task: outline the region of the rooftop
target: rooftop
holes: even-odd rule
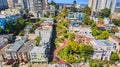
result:
[[[68,18],[71,19],[78,19],[82,20],[84,15],[84,13],[75,12],[71,12],[68,14]]]
[[[9,46],[4,50],[6,51],[18,51],[24,44],[22,40],[17,40],[13,45]]]
[[[20,52],[27,52],[31,50],[33,46],[35,41],[34,40],[30,40],[25,44],[23,46],[19,51]]]
[[[108,46],[115,47],[117,45],[115,43],[107,40],[94,40],[92,43],[93,47],[96,49],[101,49],[101,48],[105,50],[107,49],[104,47]],[[110,49],[111,49],[111,48],[110,47]]]
[[[40,30],[41,39],[40,43],[48,43],[50,40],[52,33],[52,28],[51,28],[47,27],[49,28],[44,28]]]
[[[31,51],[31,53],[45,53],[45,49],[46,50],[44,46],[40,46],[42,47],[34,47]]]
[[[40,24],[42,25],[53,25],[55,23],[52,21],[44,21],[44,22]]]
[[[72,22],[69,24],[69,27],[72,27],[70,26],[74,27],[78,27],[82,25],[80,22],[74,22],[76,21]]]

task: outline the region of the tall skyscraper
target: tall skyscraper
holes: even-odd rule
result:
[[[88,5],[88,7],[92,7],[93,1],[94,0],[89,0]]]
[[[98,12],[102,9],[103,9],[107,8],[111,10],[111,13],[114,13],[116,5],[116,1],[118,0],[89,0],[89,4],[88,5],[92,10],[93,11]]]
[[[35,12],[39,12],[37,11],[43,10],[43,0],[32,0],[28,1],[30,2],[30,11]]]
[[[26,10],[30,10],[30,4],[29,0],[21,0],[18,2],[22,4],[22,8]]]
[[[39,11],[43,9],[47,9],[48,5],[48,0],[18,0],[20,1],[18,2],[22,4],[22,8],[25,9],[27,9],[31,11],[35,11],[35,12]]]
[[[8,6],[7,0],[0,0],[0,11],[5,9],[9,7]]]
[[[43,0],[43,9],[47,9],[48,7],[48,0]]]

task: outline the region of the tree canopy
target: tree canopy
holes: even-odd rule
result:
[[[93,53],[94,50],[93,49],[90,45],[80,44],[77,42],[73,41],[69,41],[66,47],[61,50],[57,52],[57,55],[62,59],[70,63],[81,62],[82,61],[86,61],[89,57],[90,59],[90,57]]]
[[[40,37],[38,37],[40,36],[36,37],[35,41],[36,39],[36,46],[38,46],[40,42]]]
[[[114,19],[113,18],[113,23],[118,26],[120,26],[120,20]]]
[[[114,62],[118,61],[119,59],[119,55],[116,53],[112,53],[110,57],[110,60]]]
[[[104,10],[103,8],[100,12],[100,16],[105,17],[109,17],[111,13],[110,9],[106,8]]]
[[[92,30],[92,34],[98,39],[107,39],[108,38],[110,34],[109,31],[103,30],[103,31],[98,29],[97,27],[93,27]]]
[[[91,14],[91,10],[87,5],[83,10],[86,15],[90,16]]]

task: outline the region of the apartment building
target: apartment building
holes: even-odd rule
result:
[[[24,44],[22,40],[17,40],[14,44],[10,45],[7,47],[6,47],[5,51],[5,55],[6,59],[11,60],[9,59],[14,59],[14,60],[18,59],[17,53],[19,50]]]
[[[89,4],[88,5],[92,10],[93,11],[98,12],[102,9],[103,9],[107,8],[111,10],[111,13],[114,13],[116,6],[116,4],[117,0],[89,0]]]
[[[110,60],[110,55],[111,57],[112,52],[116,52],[116,44],[113,42],[106,40],[94,40],[89,43],[93,46],[94,50],[94,53],[92,58],[95,59],[106,60]]]
[[[35,45],[35,41],[34,40],[30,40],[26,42],[17,53],[18,57],[20,62],[24,61],[25,62],[29,62],[30,58],[31,60],[30,56],[30,52],[33,48]]]
[[[46,48],[45,46],[40,46],[42,47],[35,47],[31,50],[30,55],[31,59],[31,63],[48,63],[48,59],[46,53],[47,55]]]
[[[35,30],[36,38],[38,35],[41,39],[38,47],[34,47],[31,51],[30,54],[31,59],[31,63],[48,63],[49,61],[49,56],[50,58],[49,54],[50,56],[51,41],[53,30],[53,24],[54,24],[53,20],[49,19],[44,19],[43,23],[41,23],[41,27],[40,27]]]
[[[81,20],[82,22],[84,15],[84,13],[74,12],[70,12],[68,15],[67,19],[70,19],[72,21],[76,21]]]

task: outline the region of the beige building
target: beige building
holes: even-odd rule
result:
[[[91,9],[93,2],[92,1],[94,0],[89,0],[88,4],[88,8],[89,6]]]
[[[92,34],[87,35],[89,34],[85,34],[75,33],[75,41],[80,42],[78,43],[89,44],[91,40],[92,41],[95,39],[92,35]]]
[[[88,5],[92,10],[93,11],[98,12],[102,9],[103,9],[107,8],[111,10],[111,13],[114,13],[116,5],[117,0],[89,0],[89,4]]]

